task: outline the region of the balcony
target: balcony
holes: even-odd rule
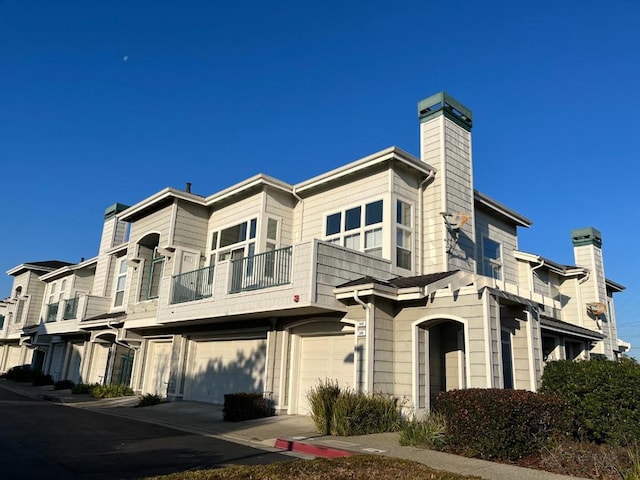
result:
[[[172,277],[172,291],[171,304],[183,303],[211,297],[213,294],[213,281],[214,267],[210,266],[193,271],[176,275]]]
[[[70,299],[65,300],[63,315],[63,320],[68,320],[77,319],[78,296]]]
[[[387,278],[392,274],[391,261],[321,241],[313,240],[239,259],[219,262],[214,269],[205,268],[162,279],[157,306],[157,323],[164,324],[179,322],[199,321],[203,319],[264,318],[281,314],[291,315],[293,310],[302,315],[341,311],[346,311],[345,305],[336,299],[333,290],[335,286],[364,276]]]
[[[229,293],[237,293],[274,287],[290,283],[291,275],[291,267],[292,247],[286,247],[276,250],[270,251],[231,261],[231,280]]]
[[[47,310],[45,320],[47,323],[54,322],[57,320],[57,316],[59,307],[59,302],[55,302],[57,303],[48,304],[47,306]]]

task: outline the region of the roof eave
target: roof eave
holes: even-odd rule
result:
[[[474,190],[474,200],[482,206],[491,210],[498,214],[504,218],[519,226],[526,227],[530,227],[533,223],[533,221],[509,208],[503,205],[495,200],[476,190]]]

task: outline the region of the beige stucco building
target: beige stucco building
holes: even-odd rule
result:
[[[605,277],[601,235],[594,227],[571,231],[576,264],[569,266],[518,249],[518,229],[531,227],[532,221],[474,189],[471,142],[472,112],[447,94],[440,93],[419,102],[420,159],[394,146],[295,185],[261,174],[207,197],[169,187],[132,206],[116,204],[106,210],[98,255],[81,263],[45,262],[25,263],[8,271],[15,278],[12,294],[0,304],[0,372],[26,362],[60,380],[127,384],[140,393],[157,393],[170,399],[222,403],[226,392],[265,391],[278,413],[307,414],[306,392],[320,379],[331,378],[357,390],[390,394],[407,399],[407,407],[419,412],[427,410],[438,391],[470,387],[536,390],[545,362],[556,358],[587,359],[595,354],[614,359],[631,347],[617,338],[613,294],[625,288]]]

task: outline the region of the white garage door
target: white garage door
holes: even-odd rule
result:
[[[185,400],[199,401],[220,404],[224,403],[224,394],[244,392],[261,392],[265,389],[263,385],[265,368],[266,344],[266,339],[235,339],[233,340],[203,341],[198,342],[192,341],[190,345],[190,366],[185,379]]]
[[[80,370],[82,358],[82,353],[83,343],[70,343],[71,352],[69,362],[66,373],[65,378],[72,381],[77,384],[81,382]]]
[[[11,368],[20,364],[20,357],[21,347],[17,346],[8,346],[7,358],[5,367],[5,371],[7,371]]]
[[[92,353],[90,361],[91,362],[90,366],[89,375],[87,379],[87,383],[97,383],[104,384],[104,383],[109,355],[110,344],[98,343],[93,343]]]
[[[172,347],[172,342],[168,341],[149,341],[144,371],[144,381],[143,392],[145,393],[158,395],[166,398],[170,373],[170,367]]]
[[[342,387],[353,387],[355,374],[354,365],[354,338],[352,334],[345,335],[332,335],[301,337],[300,358],[298,377],[298,414],[309,415],[310,413],[307,397],[308,392],[320,382],[326,379],[337,380]]]
[[[56,343],[52,345],[50,352],[51,357],[48,370],[49,375],[51,375],[54,381],[62,380],[62,365],[64,357],[65,345],[64,343]]]

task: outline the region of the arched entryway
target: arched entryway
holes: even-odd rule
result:
[[[415,360],[415,376],[414,401],[417,411],[430,409],[433,404],[438,393],[450,390],[467,388],[468,383],[467,340],[466,322],[462,319],[450,318],[436,318],[420,321],[415,324],[415,340],[414,344]]]

